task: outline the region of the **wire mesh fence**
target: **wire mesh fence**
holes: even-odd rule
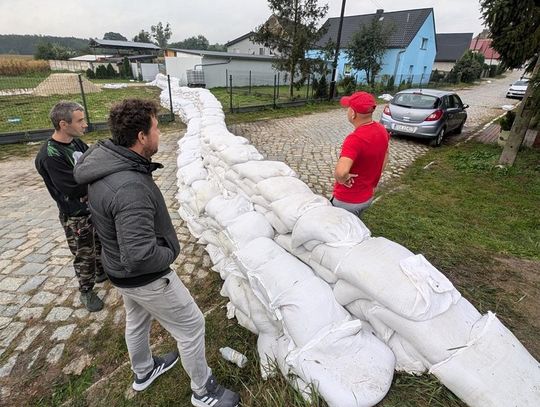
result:
[[[7,140],[6,135],[47,132],[51,132],[51,124],[48,116],[52,107],[61,100],[70,100],[84,105],[90,130],[107,121],[110,108],[113,104],[126,98],[137,98],[152,99],[159,103],[159,96],[161,91],[158,87],[148,86],[138,83],[96,83],[88,79],[84,75],[73,73],[55,73],[39,76],[0,76],[0,143]],[[162,114],[168,114],[167,110],[163,108]]]

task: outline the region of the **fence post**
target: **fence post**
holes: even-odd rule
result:
[[[278,76],[274,75],[274,81],[273,104],[273,108],[276,109],[276,91],[277,77]]]
[[[310,83],[310,79],[311,77],[308,73],[307,81],[306,98],[306,100],[309,100],[309,95]]]
[[[230,105],[230,112],[233,113],[233,99],[232,86],[233,78],[232,80],[232,75],[233,74],[229,75],[229,91],[230,99],[229,97]]]
[[[171,120],[173,122],[175,121],[175,117],[173,109],[172,95],[171,88],[170,79],[170,75],[167,75],[168,85],[168,89],[170,102],[170,106]]]
[[[422,86],[423,82],[424,73],[421,74],[420,83],[420,88]]]
[[[280,90],[279,85],[280,87],[280,72],[278,72],[277,75],[277,98],[279,98],[279,94]]]
[[[228,77],[229,79],[228,73],[228,69],[226,69],[225,74],[225,87],[228,91]]]
[[[252,78],[252,72],[253,71],[249,70],[249,94],[251,94]]]
[[[86,119],[88,126],[88,130],[89,132],[93,131],[93,125],[91,124],[90,117],[88,111],[84,90],[82,79],[82,75],[78,73],[78,77],[83,104],[83,105],[85,112]]]

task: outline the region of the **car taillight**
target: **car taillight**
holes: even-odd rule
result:
[[[386,105],[383,111],[383,114],[390,116],[391,116],[391,114],[390,109],[388,105]]]
[[[439,120],[442,116],[443,115],[443,111],[439,109],[438,109],[426,118],[425,121],[435,121]]]

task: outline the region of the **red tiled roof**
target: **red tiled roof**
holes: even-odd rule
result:
[[[500,59],[500,54],[495,50],[491,46],[492,39],[480,39],[477,37],[472,40],[470,45],[470,49],[477,51],[483,54],[486,60],[491,59],[496,60]]]

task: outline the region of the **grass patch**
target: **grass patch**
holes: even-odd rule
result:
[[[48,115],[51,108],[59,101],[63,99],[71,100],[82,104],[82,96],[78,93],[69,95],[37,96],[28,95],[0,96],[0,132],[24,131],[31,129],[46,129],[51,127]],[[144,87],[132,87],[120,89],[104,89],[100,92],[86,94],[86,99],[91,122],[102,122],[107,120],[108,115],[110,108],[113,104],[126,98],[136,98],[151,99],[159,102],[160,88],[146,86]],[[17,119],[17,123],[12,123],[13,119]]]

